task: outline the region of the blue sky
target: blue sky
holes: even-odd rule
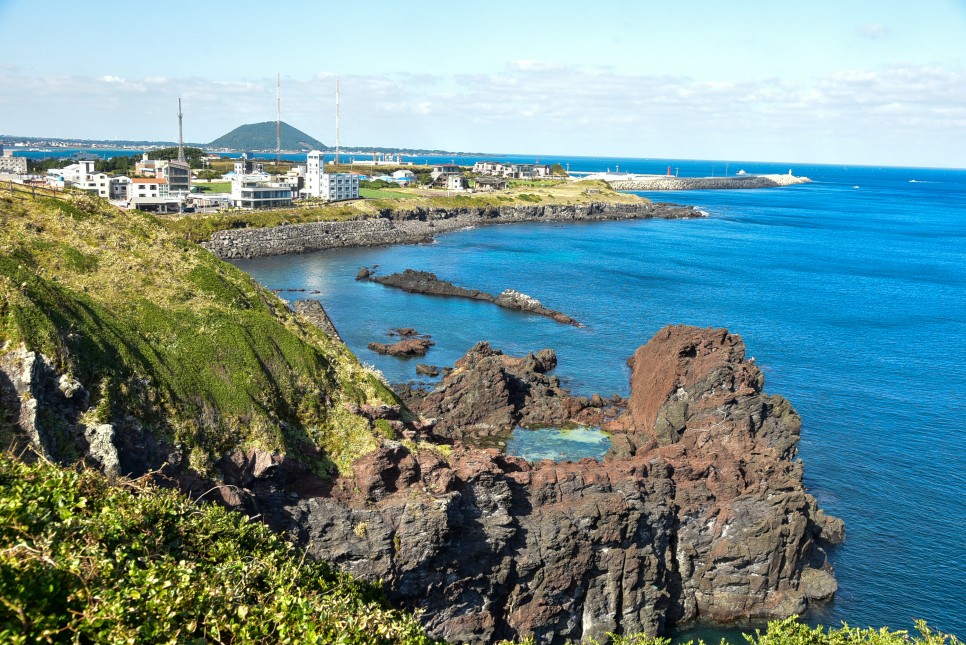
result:
[[[334,81],[341,80],[342,144],[535,154],[689,158],[966,167],[966,0],[794,2],[630,1],[433,2],[368,0],[364,3],[207,1],[150,3],[0,0],[0,132],[7,134],[115,139],[176,139],[177,98],[183,98],[186,140],[205,143],[241,124],[275,119],[275,74],[282,74],[282,119],[327,143],[334,143]]]

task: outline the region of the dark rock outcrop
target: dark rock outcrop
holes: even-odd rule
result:
[[[824,514],[802,484],[802,463],[793,460],[801,421],[783,398],[763,393],[761,371],[744,357],[744,343],[724,330],[666,327],[634,354],[629,411],[609,424],[615,434],[606,460],[534,464],[490,450],[385,440],[334,481],[322,481],[291,458],[253,450],[227,457],[216,465],[226,484],[208,495],[256,514],[303,545],[314,555],[365,579],[384,581],[387,595],[405,607],[419,608],[430,632],[453,642],[486,642],[533,633],[538,643],[563,643],[568,639],[599,638],[608,631],[660,633],[672,624],[699,617],[721,620],[783,616],[803,611],[808,603],[834,594],[836,584],[819,542],[842,540],[842,522]],[[454,410],[469,422],[503,423],[545,407],[551,415],[566,411],[566,392],[556,392],[539,404],[532,388],[559,389],[544,372],[555,362],[547,352],[520,359],[504,356],[486,345],[476,345],[442,385],[454,391],[434,400],[438,426],[456,425],[446,417]],[[28,408],[39,404],[54,381],[26,365],[26,357],[5,357],[0,369],[7,404],[15,383],[31,383],[17,399]],[[405,411],[395,406],[368,407],[364,415],[402,425]],[[408,429],[418,438],[429,422]],[[588,408],[608,403],[598,398],[586,400]]]
[[[329,317],[323,306],[319,301],[309,299],[307,300],[298,300],[293,303],[293,309],[311,323],[319,328],[328,336],[340,342],[343,342],[334,324]]]
[[[492,348],[487,342],[481,342],[468,351],[444,377],[441,383],[430,392],[405,388],[397,390],[411,410],[427,418],[435,419],[434,433],[438,436],[458,440],[469,446],[480,447],[501,446],[509,437],[515,426],[563,425],[569,423],[600,425],[605,419],[604,407],[609,407],[610,417],[616,416],[617,412],[609,402],[596,407],[586,397],[573,397],[560,383],[558,377],[545,374],[556,367],[556,354],[548,348],[522,357],[512,357]]]
[[[383,276],[375,275],[367,269],[361,269],[356,279],[365,279],[412,293],[473,299],[492,303],[504,308],[517,310],[549,317],[559,322],[576,326],[582,325],[564,313],[545,307],[538,299],[508,288],[496,296],[480,290],[463,288],[441,279],[431,272],[406,269],[402,272]],[[365,270],[365,278],[360,278]]]
[[[372,342],[367,345],[369,349],[381,354],[401,357],[424,356],[428,351],[430,347],[434,345],[434,342],[426,338],[403,338],[405,339],[389,344],[376,342]]]

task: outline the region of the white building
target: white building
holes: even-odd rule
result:
[[[13,150],[5,150],[0,144],[0,172],[6,172],[20,174],[27,174],[27,157],[13,157]]]
[[[143,153],[141,162],[136,163],[136,172],[143,176],[164,179],[168,182],[170,193],[175,194],[179,192],[190,193],[191,181],[190,165],[186,162],[180,162],[173,160],[148,160],[148,153]]]
[[[160,178],[153,178],[135,177],[130,180],[128,198],[128,207],[146,211],[163,212],[175,212],[180,210],[180,199],[176,196],[172,196],[167,180]]]
[[[124,176],[117,176],[109,178],[109,198],[112,200],[128,200],[130,196],[132,182],[131,178]]]
[[[292,206],[293,198],[293,191],[289,184],[267,182],[249,175],[236,175],[232,180],[231,202],[233,206],[246,209],[282,208]]]
[[[307,197],[321,198],[327,201],[339,201],[359,198],[359,176],[352,173],[325,173],[323,166],[323,153],[314,149],[307,156],[305,179],[305,187],[302,193]]]
[[[90,191],[104,198],[110,198],[110,177],[105,173],[94,171],[95,160],[84,160],[58,169],[51,169],[47,171],[47,183],[53,187],[60,188],[71,186]]]

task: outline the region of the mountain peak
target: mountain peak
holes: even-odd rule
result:
[[[225,148],[242,151],[275,151],[277,146],[277,138],[276,121],[241,125],[230,132],[212,141],[208,146],[215,148]],[[313,137],[284,122],[281,122],[281,149],[286,150],[302,150],[307,151],[315,149],[323,151],[329,148]]]

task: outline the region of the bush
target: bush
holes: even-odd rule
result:
[[[413,616],[391,608],[380,589],[353,579],[307,557],[263,525],[214,505],[198,506],[172,490],[160,490],[142,481],[123,480],[112,484],[95,471],[64,469],[42,461],[29,466],[6,453],[0,455],[0,642],[17,644],[30,642],[141,643],[230,642],[238,645],[260,643],[433,643]]]

